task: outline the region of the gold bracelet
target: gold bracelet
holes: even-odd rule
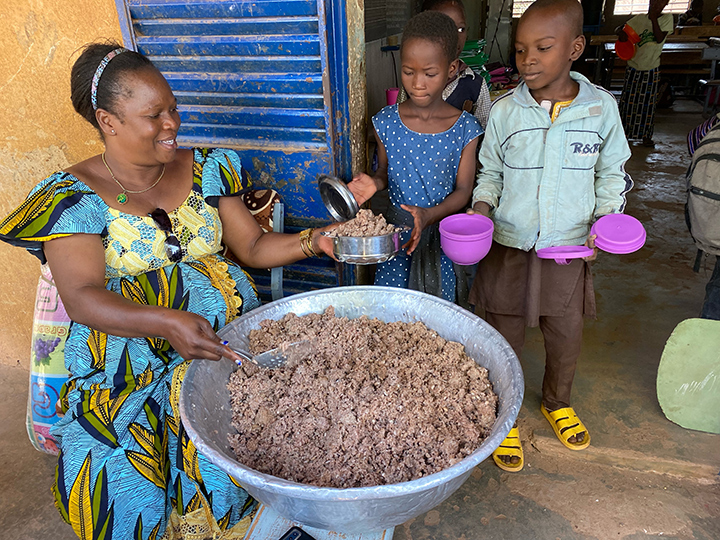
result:
[[[312,248],[312,235],[314,231],[313,227],[300,232],[300,245],[302,250],[306,257],[311,258],[309,257],[317,256]]]
[[[315,229],[313,227],[307,237],[306,243],[307,241],[307,247],[312,256],[316,258],[319,258],[319,256],[314,249],[312,244],[313,242],[313,237]]]

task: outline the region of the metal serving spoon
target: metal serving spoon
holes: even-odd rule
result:
[[[311,351],[311,343],[307,339],[295,342],[287,343],[259,354],[253,355],[247,351],[235,348],[230,346],[228,341],[223,341],[222,344],[228,346],[233,352],[263,368],[274,369],[284,366],[288,359],[300,355],[304,355]],[[242,362],[236,361],[237,365],[242,365]]]

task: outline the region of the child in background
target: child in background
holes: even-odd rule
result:
[[[460,59],[457,72],[447,83],[442,95],[444,100],[458,109],[466,111],[473,115],[484,129],[487,123],[491,102],[488,86],[484,78],[478,75]],[[450,17],[456,23],[458,34],[458,58],[464,47],[467,39],[467,28],[464,5],[462,0],[425,0],[420,11],[437,11]],[[407,94],[403,86],[397,101],[402,102],[407,99]]]
[[[633,186],[623,167],[630,155],[613,94],[590,83],[584,76],[570,71],[572,63],[584,52],[583,11],[578,0],[538,0],[528,7],[519,22],[515,43],[517,67],[524,82],[493,104],[479,158],[481,169],[473,195],[473,211],[491,217],[495,225],[494,242],[488,255],[480,262],[469,301],[485,312],[486,320],[504,336],[519,357],[523,348],[526,326],[540,326],[545,341],[546,363],[542,391],[541,410],[564,446],[580,451],[590,445],[590,435],[570,405],[571,389],[582,340],[583,315],[595,316],[595,300],[588,260],[575,259],[567,265],[558,265],[553,259],[539,259],[535,249],[557,246],[586,244],[594,248],[594,237],[588,237],[591,223],[602,215],[623,212],[626,192]],[[505,471],[520,471],[524,464],[518,429],[514,426],[507,438],[493,454],[494,461]]]
[[[454,302],[456,293],[456,279],[452,263],[440,250],[438,223],[442,218],[464,209],[469,202],[474,179],[477,143],[482,130],[475,117],[446,103],[442,97],[447,81],[456,75],[458,65],[457,54],[458,32],[452,18],[435,11],[426,11],[412,18],[404,29],[400,51],[403,86],[408,90],[409,100],[386,107],[372,118],[378,148],[378,168],[373,177],[366,174],[357,175],[348,185],[360,205],[379,190],[388,188],[390,204],[386,217],[390,223],[412,227],[412,231],[401,236],[407,253],[400,252],[393,260],[378,265],[374,284],[420,290]]]
[[[692,0],[692,1],[688,10],[679,16],[678,21],[678,26],[697,26],[702,25],[702,14],[704,6],[703,0]]]
[[[669,0],[650,0],[648,13],[634,16],[626,24],[632,28],[640,38],[635,55],[628,61],[620,103],[620,113],[627,138],[631,140],[642,140],[644,146],[653,148],[654,116],[658,95],[659,71],[661,51],[667,35],[673,30],[673,14],[662,14],[662,10],[667,6]],[[627,41],[627,35],[621,26],[617,32],[620,41]]]

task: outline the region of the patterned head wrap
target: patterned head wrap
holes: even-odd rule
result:
[[[98,66],[92,79],[91,88],[91,99],[93,110],[97,110],[98,107],[97,102],[97,94],[98,84],[102,74],[110,61],[116,56],[129,50],[125,48],[117,48],[110,52],[103,58]]]

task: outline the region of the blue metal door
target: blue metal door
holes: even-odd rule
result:
[[[320,199],[316,181],[318,174],[329,174],[347,179],[351,176],[351,162],[347,22],[345,2],[336,0],[116,0],[125,45],[147,55],[165,75],[178,100],[182,124],[178,138],[182,146],[216,146],[236,149],[255,186],[271,187],[280,193],[286,208],[286,230],[291,231],[328,221],[329,217]],[[311,260],[286,268],[285,288],[290,292],[338,284],[334,266],[323,260]],[[269,285],[267,276],[262,271],[254,275],[261,290]]]

